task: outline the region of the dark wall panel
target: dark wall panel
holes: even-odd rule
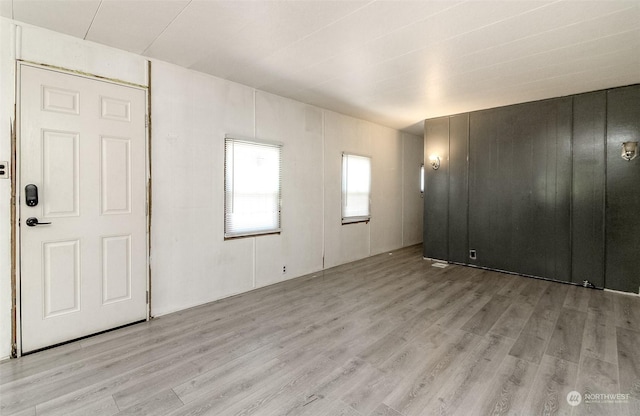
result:
[[[640,159],[626,161],[621,158],[622,142],[640,140],[640,86],[635,86],[608,91],[607,116],[607,136],[606,223],[606,287],[613,289],[638,293],[640,282]]]
[[[497,175],[496,145],[497,129],[497,113],[489,111],[470,113],[470,128],[469,173],[469,221],[468,225],[469,241],[469,249],[478,250],[478,260],[469,259],[469,263],[494,268],[500,265],[494,254],[494,248],[495,241],[493,232],[486,232],[494,229],[498,226],[497,219],[494,211],[495,207],[495,201],[487,196],[494,193],[493,191]],[[506,241],[504,245],[510,245]]]
[[[598,287],[604,287],[604,233],[605,167],[606,91],[574,96],[573,125],[573,157],[572,226],[572,283],[582,283],[585,279]]]
[[[571,98],[564,98],[470,113],[469,194],[469,248],[477,250],[478,260],[469,262],[481,266],[560,280],[570,280],[570,237],[571,145]]]
[[[449,117],[425,120],[425,144],[424,148],[425,178],[424,209],[424,239],[423,248],[425,257],[444,260],[448,259],[448,209],[449,187],[448,179],[449,173]],[[438,155],[441,164],[439,170],[433,170],[429,163],[429,155]]]
[[[449,213],[448,223],[449,231],[448,235],[449,241],[448,261],[460,263],[468,263],[468,234],[467,230],[468,196],[468,162],[469,114],[450,117],[449,140]]]
[[[586,280],[597,286],[636,293],[640,290],[640,158],[627,162],[620,157],[622,141],[640,141],[640,85],[479,111],[425,121],[425,148],[426,174],[424,254],[429,257],[580,284]],[[442,169],[433,172],[428,165],[429,154],[438,154],[442,160]],[[469,257],[470,249],[477,251],[477,260]]]

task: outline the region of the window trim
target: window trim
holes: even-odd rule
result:
[[[360,223],[370,223],[372,215],[372,202],[371,204],[373,165],[373,158],[368,155],[342,151],[341,156],[341,173],[340,177],[341,183],[341,224],[344,225]],[[344,186],[344,160],[345,156],[354,156],[369,159],[369,166],[370,170],[369,175],[369,190],[368,207],[369,215],[365,216],[358,216],[344,217],[344,210],[345,207],[344,202],[345,191]]]
[[[282,233],[282,176],[283,150],[284,146],[282,142],[264,140],[249,138],[241,136],[225,134],[223,148],[223,238],[225,241],[230,240],[268,235],[278,235]],[[251,231],[240,233],[227,233],[227,204],[228,200],[227,189],[227,141],[275,147],[279,148],[279,175],[278,198],[278,227],[272,229],[257,231]]]

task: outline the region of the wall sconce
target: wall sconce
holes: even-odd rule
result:
[[[638,153],[638,143],[637,141],[635,142],[623,142],[622,145],[622,152],[621,157],[625,160],[629,161],[634,159],[637,157]]]
[[[429,155],[429,160],[431,167],[435,170],[439,169],[440,165],[440,161],[439,157],[435,155],[431,155],[430,157]]]

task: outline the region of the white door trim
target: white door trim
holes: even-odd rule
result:
[[[16,330],[12,342],[15,349],[15,358],[22,356],[21,285],[21,251],[20,228],[22,190],[20,189],[21,177],[21,127],[20,123],[21,117],[21,75],[23,67],[32,67],[80,77],[114,84],[145,91],[146,100],[145,107],[146,112],[145,129],[145,180],[146,220],[147,224],[145,240],[146,258],[145,276],[147,292],[146,320],[150,319],[151,315],[150,294],[151,281],[150,266],[150,249],[149,245],[150,239],[150,189],[149,185],[151,180],[150,161],[150,118],[149,114],[150,104],[150,89],[145,86],[84,73],[70,69],[51,66],[17,59],[16,64],[15,91],[15,163],[14,175],[12,179],[12,184],[15,190],[15,198],[13,202],[13,207],[15,214],[13,226],[15,231],[13,236],[15,243],[13,256],[15,264],[15,278],[12,283],[16,295],[15,302],[15,312],[12,316],[13,324]],[[150,80],[150,66],[146,66],[148,73],[146,79]]]

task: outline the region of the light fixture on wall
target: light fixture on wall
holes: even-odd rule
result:
[[[635,142],[623,142],[622,145],[622,152],[621,157],[625,160],[629,161],[634,159],[637,157],[638,153],[638,143],[637,141]]]
[[[429,160],[431,167],[435,170],[439,169],[440,165],[440,160],[438,156],[436,155],[431,155],[430,157],[429,155]]]

